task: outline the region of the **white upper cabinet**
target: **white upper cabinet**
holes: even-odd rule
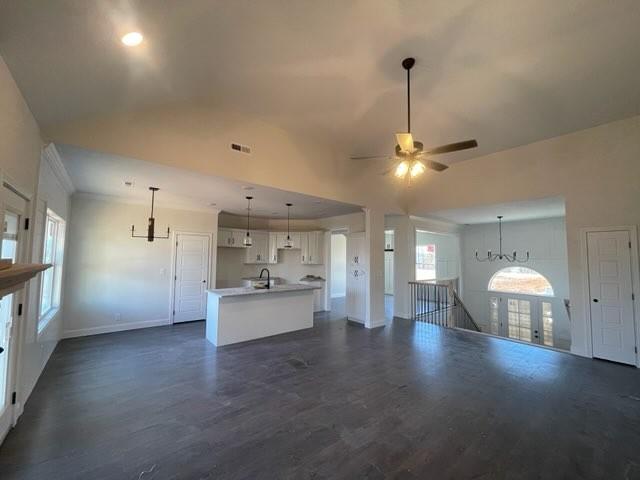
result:
[[[301,262],[304,264],[323,264],[324,250],[324,232],[320,231],[316,231],[312,232],[302,232],[300,237],[301,243]]]
[[[243,240],[246,232],[242,230],[222,228],[218,230],[218,235],[217,246],[222,247],[243,248]]]
[[[285,248],[287,232],[251,231],[253,243],[252,247],[247,248],[245,263],[250,264],[278,264],[278,250]],[[325,232],[321,231],[311,232],[290,232],[292,245],[291,249],[300,250],[300,259],[302,264],[323,264],[324,258],[324,242]],[[219,228],[218,233],[217,247],[244,248],[243,241],[246,234],[245,230],[226,228]]]
[[[232,245],[231,246],[232,231],[228,229],[219,229],[218,232],[217,245],[220,247],[231,247]]]
[[[269,233],[260,231],[251,231],[252,245],[253,246],[246,248],[246,255],[245,264],[265,264],[269,262]]]

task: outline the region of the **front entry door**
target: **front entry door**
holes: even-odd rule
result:
[[[610,231],[606,232],[587,232],[588,271],[593,352],[593,357],[629,364],[636,364],[636,342],[632,290],[630,235],[628,231]]]
[[[507,294],[497,294],[490,296],[489,326],[491,334],[531,343],[554,347],[553,314],[552,297],[539,297],[527,295]]]
[[[204,319],[206,315],[206,294],[209,271],[209,236],[202,234],[177,234],[176,239],[177,243],[176,248],[174,303],[173,322],[177,323]]]

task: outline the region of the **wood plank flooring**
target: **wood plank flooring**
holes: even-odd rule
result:
[[[228,479],[640,479],[640,372],[636,369],[431,325],[396,320],[384,328],[371,331],[319,314],[314,329],[217,349],[205,341],[203,322],[65,340],[59,344],[26,407],[25,414],[0,448],[0,477],[4,479],[91,480]]]

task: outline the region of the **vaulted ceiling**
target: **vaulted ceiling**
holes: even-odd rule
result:
[[[301,131],[332,143],[344,154],[390,153],[394,144],[392,133],[405,128],[404,73],[399,65],[403,56],[417,57],[412,86],[414,135],[428,146],[477,137],[480,148],[443,157],[449,163],[600,124],[640,113],[640,62],[636,51],[640,41],[640,3],[635,0],[598,1],[422,0],[287,1],[209,0],[151,1],[23,0],[2,3],[0,14],[0,51],[43,129],[69,121],[143,108],[189,103],[254,115],[292,131]],[[130,29],[144,32],[145,42],[137,49],[125,49],[119,37]]]

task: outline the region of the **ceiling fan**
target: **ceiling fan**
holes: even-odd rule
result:
[[[410,72],[415,63],[415,58],[409,57],[402,60],[402,66],[407,72],[407,132],[396,133],[395,156],[382,155],[372,156],[360,156],[350,157],[354,160],[367,160],[381,158],[396,159],[396,164],[383,175],[394,171],[394,175],[399,178],[414,178],[422,174],[428,168],[437,171],[443,171],[449,167],[446,165],[427,158],[434,155],[449,153],[474,148],[479,145],[475,139],[448,144],[425,150],[422,142],[414,141],[411,131]]]

